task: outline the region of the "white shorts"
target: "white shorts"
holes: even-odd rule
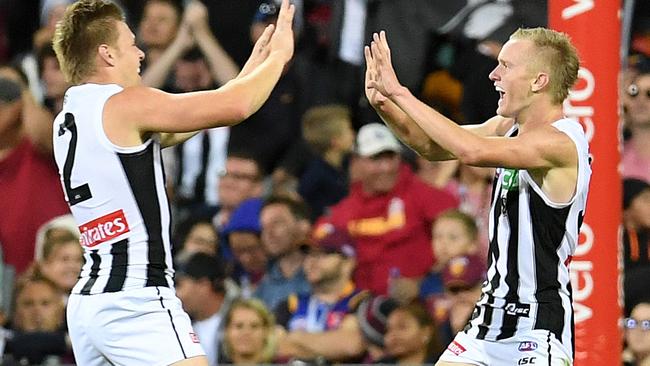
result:
[[[145,365],[150,366],[167,365],[189,358],[205,354],[192,328],[189,316],[183,311],[181,302],[172,289],[164,287],[147,287],[116,292],[91,295],[71,295],[68,301],[67,310],[68,329],[77,365],[91,366],[108,365]]]
[[[538,366],[569,366],[573,364],[571,354],[566,349],[548,330],[533,330],[525,334],[512,338],[495,341],[480,340],[468,335],[464,332],[459,332],[438,361],[462,363],[483,366],[531,365]]]

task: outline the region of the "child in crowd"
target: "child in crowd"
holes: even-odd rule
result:
[[[312,221],[321,216],[326,208],[338,202],[348,194],[348,177],[345,167],[345,160],[353,148],[354,140],[354,133],[349,109],[341,105],[324,105],[309,109],[304,115],[302,121],[303,136],[310,149],[316,154],[315,158],[307,163],[306,168],[299,181],[298,192],[312,210]]]
[[[475,219],[471,216],[456,209],[451,209],[442,213],[433,224],[432,249],[437,260],[429,273],[422,281],[420,287],[420,298],[424,300],[431,296],[442,294],[444,292],[441,273],[451,258],[467,255],[476,255],[479,249],[478,240],[478,228]]]

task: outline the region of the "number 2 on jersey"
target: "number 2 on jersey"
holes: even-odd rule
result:
[[[77,133],[77,129],[74,117],[71,113],[66,113],[64,122],[59,127],[58,136],[62,136],[66,130],[70,131],[71,137],[63,170],[63,178],[65,191],[68,198],[69,204],[71,206],[89,199],[92,198],[92,194],[87,183],[72,188],[70,180],[75,157],[75,152],[78,138]]]

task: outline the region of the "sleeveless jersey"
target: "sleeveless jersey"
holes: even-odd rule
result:
[[[535,182],[526,170],[498,168],[496,172],[489,221],[488,279],[483,286],[483,292],[465,332],[479,339],[494,341],[514,337],[519,331],[541,329],[549,331],[571,352],[574,346],[573,333],[574,323],[572,307],[572,292],[568,266],[576,247],[585,209],[591,172],[588,143],[582,128],[576,120],[562,118],[551,125],[564,133],[574,142],[578,157],[578,170],[575,194],[568,203],[553,202]],[[514,136],[519,128],[515,125],[507,135]]]
[[[66,198],[80,230],[85,262],[72,293],[85,295],[152,286],[174,287],[170,239],[170,209],[164,185],[164,174],[160,150],[159,134],[155,134],[141,145],[130,147],[119,147],[112,143],[104,132],[102,114],[106,101],[113,95],[121,91],[122,87],[115,85],[85,84],[69,88],[66,93],[63,108],[54,121],[53,131],[54,153]]]

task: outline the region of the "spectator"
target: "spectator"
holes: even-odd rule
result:
[[[42,261],[43,257],[43,247],[46,241],[55,240],[70,237],[68,236],[73,235],[78,239],[80,234],[76,222],[71,214],[65,214],[52,219],[43,224],[38,230],[36,234],[35,259],[37,261]]]
[[[334,361],[345,361],[358,359],[365,356],[365,359],[370,361],[378,359],[382,356],[382,349],[384,345],[384,335],[386,328],[386,320],[392,311],[399,306],[395,300],[382,296],[371,296],[365,298],[353,312],[345,316],[339,327],[335,329],[322,332],[311,333],[305,332],[291,332],[285,335],[282,331],[278,332],[281,337],[278,352],[280,356],[291,356],[303,359],[314,359],[321,358]]]
[[[435,268],[440,272],[451,258],[464,255],[478,254],[478,228],[475,218],[466,213],[456,209],[451,209],[442,213],[436,220],[432,227],[433,233],[433,250],[437,260]]]
[[[183,92],[207,89],[215,87],[214,82],[222,86],[237,76],[240,71],[239,67],[228,55],[210,29],[207,8],[203,3],[197,0],[191,0],[183,13],[182,20],[169,41],[165,45],[159,58],[154,58],[155,62],[151,61],[147,70],[143,75],[143,82],[147,85],[154,87],[165,87],[170,91]],[[169,77],[172,70],[174,70],[171,80],[171,85]],[[163,2],[169,4],[169,0]],[[159,0],[154,0],[154,4]]]
[[[632,83],[627,87],[624,109],[626,113],[626,127],[630,129],[631,137],[625,142],[621,159],[624,177],[635,178],[650,181],[650,72],[650,60],[640,63],[637,75],[633,78]]]
[[[219,236],[217,231],[209,219],[189,219],[185,226],[189,226],[180,246],[180,251],[175,254],[176,258],[181,260],[186,259],[195,253],[201,252],[215,257],[220,254],[220,250]]]
[[[427,364],[434,364],[442,353],[443,347],[440,342],[436,325],[424,306],[417,302],[414,302],[409,304],[400,306],[391,312],[386,321],[386,332],[384,336],[385,350],[387,356],[378,361],[378,363],[393,364],[406,364],[410,365]]]
[[[459,210],[468,214],[474,218],[478,227],[480,249],[481,253],[487,253],[488,241],[488,230],[487,219],[490,206],[491,192],[494,168],[476,167],[460,163],[456,160],[438,161],[430,161],[418,156],[418,175],[433,186],[444,190],[455,196],[459,201]]]
[[[466,327],[475,307],[476,302],[481,295],[482,286],[486,278],[486,264],[484,260],[476,256],[470,255],[465,255],[452,258],[447,262],[442,275],[445,292],[443,297],[428,298],[427,303],[434,316],[435,321],[440,326],[442,336],[448,337],[443,344],[450,342],[454,335]]]
[[[219,198],[219,204],[217,213],[213,218],[213,222],[218,230],[222,230],[227,224],[233,211],[244,201],[248,199],[262,196],[263,188],[263,174],[260,166],[257,160],[250,155],[242,152],[230,152],[225,163],[225,170],[221,173],[221,177],[216,188]]]
[[[323,59],[328,62],[323,65],[325,71],[323,79],[319,84],[324,86],[317,92],[323,94],[322,98],[328,98],[336,103],[340,103],[351,108],[355,129],[360,126],[357,110],[360,106],[363,93],[362,78],[363,72],[363,48],[368,8],[372,6],[366,1],[346,1],[336,0],[327,2],[328,24],[328,34],[323,35],[326,37],[323,50],[328,53],[313,62],[316,63],[323,63]]]
[[[263,174],[270,174],[285,161],[295,145],[299,143],[301,136],[301,128],[300,119],[305,109],[302,99],[304,91],[310,88],[301,77],[295,66],[295,61],[293,57],[284,69],[281,77],[265,104],[252,116],[243,123],[231,127],[228,143],[228,152],[237,151],[248,151],[260,164]],[[268,1],[260,2],[260,7],[266,6],[266,11],[260,12],[250,28],[251,43],[255,43],[262,33],[254,32],[257,24],[265,27],[275,22],[280,8],[275,6],[269,6]],[[298,42],[299,35],[295,34],[295,41]],[[300,15],[296,14],[296,18]]]
[[[312,160],[308,162],[299,182],[298,191],[311,209],[311,217],[313,221],[321,216],[327,207],[337,203],[348,194],[348,181],[345,164],[345,160],[353,149],[354,139],[354,132],[352,128],[350,112],[347,107],[340,105],[327,105],[310,108],[302,118],[303,137],[309,147],[316,155]]]
[[[45,241],[43,247],[42,260],[37,263],[37,271],[45,278],[52,282],[57,288],[65,301],[76,283],[79,277],[83,262],[83,251],[80,245],[78,236],[72,233],[68,233]]]
[[[188,3],[177,36],[156,61],[151,63],[143,75],[143,83],[153,87],[164,87],[166,91],[177,93],[212,89],[225,84],[237,76],[239,68],[223,49],[209,28],[207,8],[201,2],[196,0]],[[204,206],[213,206],[218,204],[218,193],[212,188],[218,185],[219,173],[224,167],[229,130],[228,126],[205,130],[171,149],[167,156],[167,166],[173,178],[169,185],[173,192],[178,216],[184,218],[193,211]]]
[[[335,230],[328,233],[325,237],[317,238],[313,245],[306,247],[307,253],[303,266],[306,277],[311,287],[311,293],[292,293],[287,299],[279,304],[275,311],[277,323],[290,333],[299,332],[321,332],[338,328],[346,315],[354,311],[361,300],[368,296],[367,292],[357,289],[352,282],[352,275],[355,263],[354,243],[344,230]]]
[[[623,109],[625,113],[625,126],[629,132],[630,136],[623,145],[623,154],[621,157],[621,162],[623,166],[623,177],[641,179],[647,182],[650,181],[650,141],[650,59],[642,58],[638,65],[630,83],[625,91],[627,93],[623,99]]]
[[[451,259],[455,257],[478,254],[478,229],[474,218],[456,209],[452,209],[444,212],[437,218],[433,226],[433,238],[432,247],[437,261],[430,271],[421,282],[419,292],[420,299],[427,300],[429,297],[434,299],[440,296],[444,291],[444,286],[442,280],[442,271]]]
[[[464,164],[458,164],[457,180],[450,182],[450,187],[454,196],[458,198],[459,202],[459,210],[473,217],[476,222],[478,231],[477,244],[479,244],[479,252],[483,254],[487,254],[489,241],[487,220],[491,203],[491,197],[492,181],[495,171],[493,168],[481,167],[477,167]]]
[[[624,257],[626,270],[631,269],[637,266],[650,266],[650,186],[647,181],[631,178],[623,180],[623,218],[624,230]]]
[[[628,178],[623,180],[623,249],[624,271],[624,293],[626,314],[631,311],[631,306],[643,298],[650,297],[650,291],[644,280],[650,276],[650,187],[646,181],[632,178]]]
[[[147,54],[147,60],[144,61],[149,65],[156,63],[164,52],[175,39],[180,27],[182,9],[179,2],[174,0],[147,0],[144,5],[143,14],[138,27],[138,39],[142,43],[143,49]]]
[[[45,0],[41,2],[42,6],[41,19],[41,26],[33,35],[33,49],[38,50],[51,44],[53,36],[55,31],[56,23],[62,19],[66,8],[73,0]]]
[[[65,92],[70,85],[65,80],[63,73],[62,73],[55,53],[50,43],[39,48],[37,54],[37,58],[39,74],[44,88],[44,105],[52,114],[56,115],[61,111]]]
[[[361,301],[369,296],[368,291],[363,291],[355,287],[352,281],[352,273],[354,269],[354,245],[351,239],[344,230],[334,230],[321,238],[316,238],[315,243],[309,247],[303,266],[308,281],[312,289],[311,293],[292,294],[276,308],[276,318],[279,326],[288,332],[287,337],[282,337],[280,348],[284,357],[302,358],[302,352],[296,343],[291,339],[301,339],[304,334],[328,332],[340,328],[348,315],[354,315]],[[326,361],[340,361],[346,355],[342,352],[332,359]],[[361,361],[361,358],[343,359],[347,362]],[[318,361],[317,358],[305,361]]]
[[[210,27],[214,34],[222,43],[225,50],[235,61],[240,66],[244,65],[252,49],[250,30],[254,15],[260,4],[260,0],[221,0],[217,1],[205,1],[203,2],[208,8]],[[299,16],[296,12],[294,19]]]
[[[246,298],[250,297],[265,273],[267,268],[268,259],[261,240],[261,229],[259,216],[263,202],[261,198],[252,198],[241,203],[233,213],[227,225],[223,231],[223,235],[227,238],[229,247],[234,259],[234,270],[233,277],[240,287],[242,297]]]
[[[269,309],[273,309],[283,300],[293,293],[305,293],[310,291],[310,287],[303,270],[304,253],[300,249],[306,243],[311,227],[308,217],[308,209],[304,202],[284,196],[271,196],[263,204],[260,215],[260,221],[262,229],[262,242],[269,258],[273,261],[271,266],[267,271],[255,291],[254,296],[262,300]]]
[[[222,321],[228,307],[225,283],[226,277],[225,264],[210,255],[198,251],[179,264],[175,277],[176,293],[183,303],[183,308],[192,320],[192,326],[205,352],[210,366],[217,366],[218,352],[218,347],[223,328]]]
[[[275,324],[273,316],[261,301],[255,299],[235,300],[224,318],[225,328],[220,364],[239,364],[244,365],[272,363],[275,351],[275,340],[273,331]]]
[[[361,173],[361,180],[352,185],[348,196],[332,208],[329,215],[321,219],[317,226],[317,230],[329,224],[339,228],[346,228],[356,244],[357,266],[354,278],[358,287],[368,289],[377,294],[386,294],[388,290],[389,271],[393,268],[412,282],[415,290],[419,281],[428,271],[434,262],[431,246],[431,225],[440,212],[458,205],[452,196],[430,186],[415,176],[409,167],[401,163],[399,152],[402,148],[385,125],[374,123],[363,126],[357,136],[358,163]]]
[[[64,316],[64,305],[59,295],[59,291],[56,285],[46,279],[32,276],[20,278],[16,285],[14,298],[15,304],[15,312],[11,328],[12,334],[7,341],[5,355],[12,355],[13,359],[19,362],[27,362],[27,364],[40,364],[46,359],[53,356],[64,362],[72,361],[72,352],[65,327]]]
[[[17,280],[17,284],[15,290],[15,312],[12,325],[15,330],[31,332],[36,331],[53,331],[63,327],[63,304],[59,298],[52,296],[57,294],[57,289],[52,282],[46,279],[32,276],[27,276]]]
[[[6,213],[0,221],[0,241],[6,263],[15,267],[18,273],[24,272],[34,256],[34,238],[39,227],[52,218],[69,212],[59,181],[55,165],[51,156],[52,150],[52,130],[51,115],[43,110],[34,100],[17,71],[8,67],[0,67],[0,138],[2,142],[0,149],[0,211]]]
[[[634,306],[630,316],[624,320],[625,336],[625,340],[627,343],[627,348],[624,353],[624,365],[629,366],[645,366],[650,365],[650,301],[645,300],[638,303]]]
[[[457,173],[459,162],[454,160],[440,161],[430,161],[418,155],[416,162],[417,166],[417,175],[426,182],[436,188],[445,190],[454,193],[453,185],[456,173]]]

